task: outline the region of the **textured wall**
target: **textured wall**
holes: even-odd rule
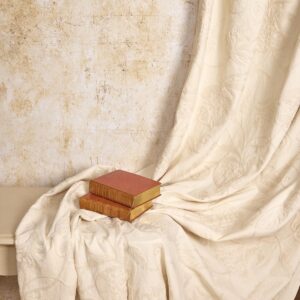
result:
[[[0,185],[53,185],[64,178],[96,163],[112,165],[130,170],[134,170],[154,161],[164,144],[165,139],[174,119],[174,114],[189,63],[196,16],[196,0],[91,0],[85,1],[57,0],[53,1],[41,0],[0,0]]]

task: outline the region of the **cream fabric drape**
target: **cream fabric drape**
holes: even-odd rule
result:
[[[244,299],[251,300],[268,299],[285,300],[294,299],[300,283],[300,97],[300,2],[296,0],[279,1],[275,0],[242,0],[224,1],[200,1],[191,68],[179,103],[174,126],[158,163],[139,172],[162,182],[162,195],[156,199],[154,207],[131,224],[95,213],[79,209],[78,198],[89,190],[87,180],[113,170],[115,168],[98,165],[62,182],[40,198],[31,208],[18,227],[16,237],[19,285],[22,299],[75,299],[76,288],[81,299],[131,299],[135,300],[154,299]]]

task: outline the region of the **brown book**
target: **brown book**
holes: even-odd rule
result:
[[[148,201],[134,208],[130,208],[126,206],[119,204],[115,202],[95,195],[91,193],[89,193],[79,198],[80,208],[98,212],[107,216],[112,217],[116,217],[122,220],[131,222],[132,221],[143,213],[147,210],[152,207],[152,201]]]
[[[132,173],[121,170],[117,170],[99,177],[95,179],[90,181],[89,186],[89,191],[94,194],[114,201],[129,207],[133,208],[142,204],[160,195],[160,182],[151,179]]]

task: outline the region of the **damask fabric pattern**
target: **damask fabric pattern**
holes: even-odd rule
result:
[[[194,42],[193,59],[178,107],[174,126],[158,163],[139,172],[162,182],[162,195],[155,200],[155,207],[132,223],[109,218],[99,214],[79,209],[78,198],[88,191],[88,180],[115,169],[97,165],[61,183],[40,198],[31,208],[18,227],[16,234],[19,285],[22,299],[74,299],[76,291],[81,299],[231,299],[270,299],[283,300],[294,299],[300,283],[300,84],[300,37],[300,4],[299,0],[285,1],[250,1],[246,0],[220,1],[211,0],[199,2],[197,31]]]

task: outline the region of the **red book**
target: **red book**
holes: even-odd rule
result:
[[[89,191],[95,195],[109,199],[126,206],[132,208],[142,204],[160,195],[160,182],[150,179],[146,177],[125,171],[121,170],[117,170],[112,172],[91,180],[89,184]]]
[[[148,201],[134,208],[128,207],[107,199],[95,195],[90,193],[80,197],[80,208],[89,210],[97,212],[114,218],[115,217],[119,218],[119,219],[131,222],[136,218],[152,207],[152,201]]]

